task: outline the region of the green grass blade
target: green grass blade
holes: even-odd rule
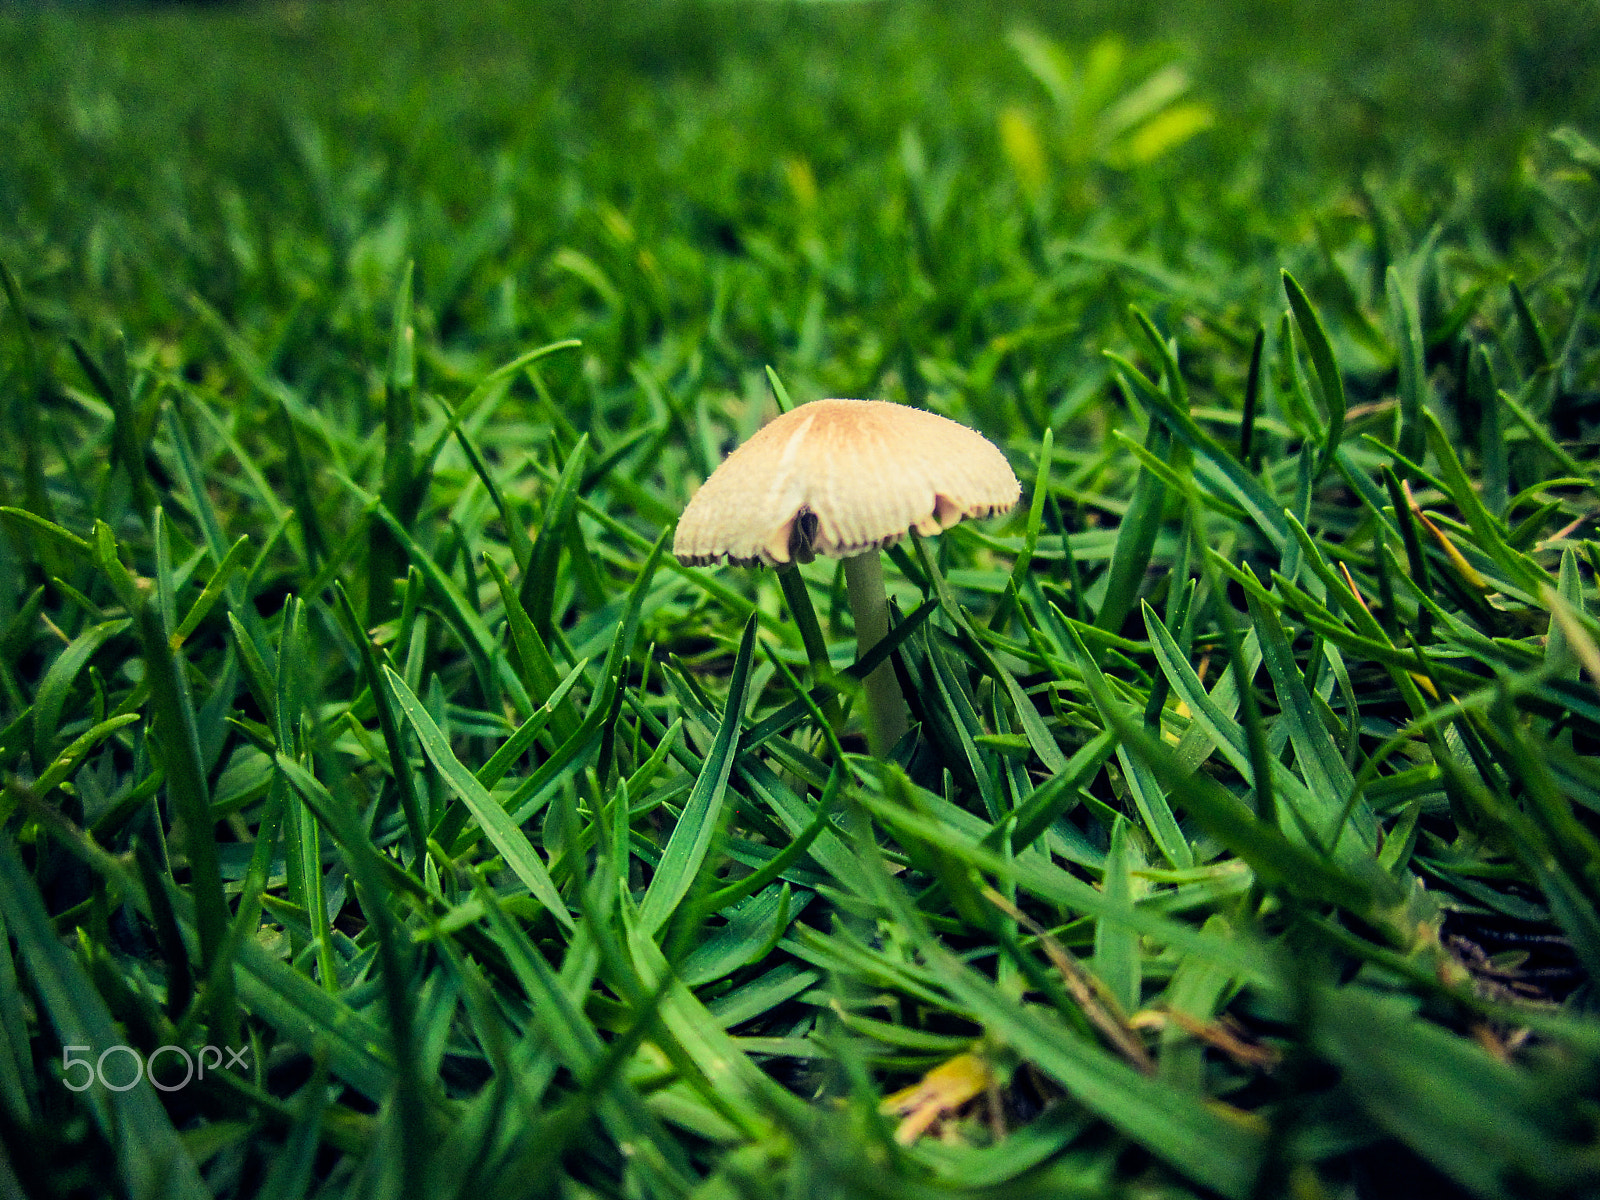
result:
[[[771,387],[773,396],[779,410],[780,414],[787,413],[794,406],[786,387],[770,364],[765,366],[765,372]]]
[[[55,515],[46,485],[40,415],[48,388],[45,368],[37,351],[31,320],[23,301],[20,285],[4,261],[0,259],[0,284],[5,292],[18,330],[22,353],[23,390],[20,403],[13,404],[8,390],[4,407],[0,411],[16,429],[22,461],[25,507],[47,521]]]
[[[527,752],[562,704],[566,702],[568,694],[582,676],[589,660],[585,659],[579,661],[551,693],[545,703],[514,731],[475,774],[481,784],[486,788],[493,788],[521,755]]]
[[[33,698],[33,751],[35,764],[42,765],[52,759],[62,713],[73,685],[90,661],[109,641],[127,630],[133,623],[127,619],[119,619],[89,626],[72,641],[50,665]]]
[[[1343,817],[1351,828],[1351,842],[1365,858],[1376,848],[1376,825],[1368,806],[1361,801],[1348,813],[1343,800],[1354,791],[1354,778],[1318,714],[1279,617],[1268,604],[1252,594],[1246,594],[1265,662],[1280,704],[1280,720],[1287,724],[1289,740],[1295,751],[1296,765],[1307,786],[1305,794],[1317,807],[1305,813],[1325,846],[1344,847],[1345,826],[1334,826]]]
[[[605,1045],[568,989],[565,975],[578,950],[570,949],[560,978],[522,932],[513,926],[493,896],[480,884],[479,890],[498,944],[503,948],[529,999],[543,1037],[547,1039],[557,1058],[579,1079],[590,1079],[605,1058]],[[633,1140],[653,1156],[655,1169],[678,1181],[673,1193],[687,1191],[682,1178],[687,1171],[669,1137],[624,1081],[608,1079],[596,1104],[600,1117],[622,1141]]]
[[[530,700],[543,697],[542,703],[548,703],[560,685],[560,675],[544,640],[539,634],[504,572],[492,558],[485,557],[485,564],[496,584],[501,596],[512,648],[523,685]],[[563,697],[555,706],[551,725],[559,737],[568,738],[577,730],[580,720],[570,701]]]
[[[179,648],[199,627],[218,601],[222,599],[233,580],[233,575],[239,568],[250,542],[249,535],[241,535],[229,549],[227,554],[214,571],[202,591],[173,633],[172,637],[175,648]]]
[[[93,749],[119,730],[137,722],[141,719],[137,713],[125,713],[94,725],[76,738],[51,762],[33,785],[38,794],[42,796],[68,779],[84,757]]]
[[[147,521],[159,502],[146,467],[144,449],[139,443],[137,418],[130,393],[126,341],[119,331],[115,338],[111,371],[106,370],[77,338],[69,338],[69,345],[95,390],[113,411],[112,441],[115,461],[121,464],[128,475],[137,512]]]
[[[1095,925],[1093,969],[1125,1015],[1142,1008],[1140,940],[1136,933],[1113,922],[1101,921]],[[1119,818],[1112,829],[1111,842],[1102,879],[1102,889],[1110,902],[1132,906],[1136,897],[1134,873],[1144,865],[1130,834],[1131,826],[1125,818]]]
[[[1425,422],[1428,443],[1439,463],[1447,493],[1464,515],[1474,535],[1477,549],[1488,556],[1512,581],[1525,590],[1534,592],[1551,582],[1548,573],[1530,558],[1515,551],[1507,544],[1503,532],[1504,526],[1486,508],[1453,447],[1449,436],[1432,412],[1427,412]]]
[[[360,655],[363,677],[373,699],[389,760],[390,772],[395,781],[412,846],[413,863],[421,862],[427,848],[427,826],[423,806],[409,762],[390,690],[385,685],[376,649],[360,625],[353,606],[341,583],[333,584],[336,611],[348,636],[355,645]]]
[[[1283,516],[1283,505],[1270,495],[1260,481],[1219,442],[1199,426],[1188,412],[1176,406],[1129,363],[1108,352],[1107,357],[1119,366],[1125,376],[1133,380],[1139,398],[1148,404],[1152,414],[1167,426],[1176,442],[1186,446],[1196,454],[1194,472],[1197,482],[1247,511],[1256,527],[1274,548],[1281,552],[1287,545],[1288,533]]]
[[[1154,473],[1142,467],[1135,483],[1128,511],[1119,525],[1116,545],[1109,568],[1105,595],[1093,621],[1097,628],[1116,633],[1138,600],[1162,523],[1167,491],[1166,484]],[[1157,421],[1151,421],[1144,446],[1155,458],[1165,459],[1170,451],[1171,435]]]
[[[394,302],[387,369],[384,378],[384,448],[380,500],[399,526],[410,527],[415,521],[423,496],[426,473],[419,474],[415,435],[416,419],[415,404],[416,368],[412,306],[413,264],[408,262],[402,273]],[[375,625],[392,615],[394,584],[404,558],[394,526],[387,522],[370,526],[368,554],[368,623]]]
[[[1172,867],[1182,870],[1194,865],[1193,852],[1174,815],[1164,792],[1142,761],[1129,757],[1124,749],[1119,747],[1117,754],[1126,782],[1146,831]]]
[[[169,800],[174,810],[190,872],[199,935],[201,971],[208,976],[219,957],[231,918],[223,890],[210,806],[210,795],[198,739],[193,706],[187,683],[158,613],[147,603],[140,602],[135,617],[152,692],[152,701],[161,730]],[[223,977],[211,1007],[224,1037],[235,1037],[238,1023],[231,999],[231,979]]]
[[[1413,289],[1403,282],[1398,268],[1391,265],[1385,279],[1389,319],[1393,332],[1399,380],[1400,419],[1398,436],[1395,446],[1399,453],[1409,459],[1420,462],[1426,446],[1423,418],[1427,385],[1423,357],[1424,351],[1416,298]]]
[[[697,882],[713,840],[720,830],[722,808],[742,726],[742,714],[752,658],[756,625],[753,618],[746,622],[730,680],[728,696],[713,745],[706,757],[699,776],[641,902],[638,918],[640,928],[652,934],[658,932]]]
[[[386,506],[378,503],[372,511],[387,526],[412,566],[416,567],[439,602],[440,610],[460,637],[486,694],[497,697],[502,686],[512,694],[513,701],[525,711],[532,711],[519,679],[497,651],[496,643],[480,616],[434,558],[413,539],[405,526]],[[345,484],[366,503],[374,499],[351,481],[345,480]]]
[[[740,968],[765,957],[771,946],[804,906],[793,904],[789,884],[780,885],[767,888],[745,900],[728,914],[729,921],[684,957],[678,968],[679,977],[691,989],[732,974]]]
[[[573,519],[574,504],[588,455],[589,437],[584,433],[568,456],[556,485],[546,503],[538,534],[535,538],[530,552],[529,565],[519,588],[519,599],[541,637],[548,643],[551,636],[554,600],[562,539],[567,523]]]
[[[327,1056],[317,1056],[311,1079],[300,1090],[297,1117],[282,1151],[272,1163],[262,1184],[259,1200],[296,1200],[309,1194],[320,1140],[320,1127],[329,1102]]]
[[[506,806],[515,823],[526,821],[534,814],[563,779],[576,776],[587,764],[589,753],[598,746],[607,724],[613,719],[615,696],[622,686],[620,677],[610,676],[591,699],[589,711],[571,737],[561,744],[544,763],[520,783],[512,794],[506,798]]]
[[[696,1080],[706,1090],[707,1098],[718,1102],[718,1109],[750,1138],[758,1138],[766,1132],[761,1115],[783,1105],[786,1095],[752,1062],[723,1030],[720,1024],[679,980],[673,978],[668,964],[650,931],[640,922],[626,922],[627,949],[641,985],[650,989],[662,989],[658,1016],[664,1031],[696,1071]]]
[[[89,542],[44,516],[27,509],[7,506],[0,508],[0,517],[14,530],[26,536],[40,536],[74,556],[84,559],[93,559],[94,549]]]
[[[1297,324],[1315,369],[1328,415],[1326,436],[1313,481],[1320,478],[1331,464],[1341,439],[1346,415],[1346,399],[1342,380],[1327,334],[1315,309],[1301,287],[1286,269],[1280,276]]]
[[[396,1157],[402,1178],[401,1194],[408,1200],[421,1200],[433,1144],[429,1131],[439,1108],[439,1098],[427,1079],[437,1075],[438,1065],[422,1062],[423,1049],[418,1034],[412,963],[399,914],[390,907],[390,890],[385,880],[391,864],[372,844],[342,786],[343,776],[333,775],[334,788],[327,787],[280,751],[274,760],[308,803],[315,801],[317,815],[339,841],[376,943],[383,992],[386,1040],[396,1067],[389,1095],[401,1141]],[[321,904],[320,888],[311,897]],[[319,928],[313,913],[313,929]]]
[[[1531,361],[1531,375],[1550,370],[1554,360],[1550,342],[1541,323],[1533,312],[1522,289],[1514,277],[1507,280],[1509,292],[1518,327],[1523,339],[1524,349]]]
[[[403,679],[390,668],[384,667],[384,674],[400,712],[412,727],[425,753],[451,789],[466,806],[509,867],[560,924],[570,929],[573,924],[572,918],[545,865],[526,836],[502,807],[455,755],[438,727]]]

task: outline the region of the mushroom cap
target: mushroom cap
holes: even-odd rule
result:
[[[678,524],[673,551],[681,563],[699,565],[724,561],[743,566],[811,561],[818,554],[842,559],[892,545],[913,529],[930,536],[963,520],[1009,511],[1021,496],[1018,481],[1001,451],[979,433],[937,414],[889,402],[826,398],[802,405],[770,422],[728,456],[690,500]]]

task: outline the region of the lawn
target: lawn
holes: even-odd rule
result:
[[[1592,4],[1192,4],[721,0],[460,6],[350,1],[239,6],[0,7],[0,1192],[43,1197],[1228,1197],[1578,1197],[1600,1185],[1600,110],[1600,11]],[[998,445],[1023,485],[1014,512],[899,541],[882,556],[893,612],[889,654],[913,729],[884,755],[869,752],[861,661],[841,563],[821,557],[790,572],[680,563],[671,552],[678,514],[726,454],[786,408],[830,396],[883,398],[956,418]]]

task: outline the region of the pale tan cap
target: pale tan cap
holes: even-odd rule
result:
[[[841,559],[892,545],[913,529],[928,536],[968,519],[1009,511],[1020,497],[1020,485],[1001,451],[979,433],[935,413],[887,402],[827,398],[800,406],[770,422],[730,455],[690,500],[677,527],[673,553],[682,563],[695,565],[726,561],[739,565],[806,563],[818,554]]]

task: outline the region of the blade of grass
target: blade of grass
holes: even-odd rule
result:
[[[1424,349],[1415,291],[1403,279],[1397,266],[1391,265],[1386,273],[1385,286],[1389,319],[1394,338],[1396,361],[1399,377],[1399,429],[1395,448],[1406,458],[1420,462],[1426,446],[1423,418],[1427,385],[1423,356]]]
[[[113,411],[112,447],[114,461],[122,466],[128,476],[136,510],[147,523],[158,501],[145,464],[144,451],[138,440],[138,423],[130,392],[126,340],[119,331],[114,337],[111,355],[111,370],[107,370],[76,337],[68,338],[72,351],[95,390]]]
[[[1376,848],[1377,824],[1364,800],[1349,810],[1342,801],[1354,791],[1354,779],[1322,721],[1318,718],[1310,691],[1296,661],[1282,624],[1273,609],[1257,596],[1246,593],[1263,654],[1263,659],[1279,700],[1281,721],[1286,723],[1296,758],[1296,765],[1317,808],[1307,813],[1323,842],[1337,852],[1345,829],[1353,825],[1353,836],[1363,858]],[[1332,823],[1342,818],[1344,822],[1336,827]]]
[[[1116,752],[1128,787],[1145,830],[1172,867],[1184,870],[1194,865],[1193,852],[1172,811],[1165,794],[1142,761],[1130,757],[1120,746]]]
[[[1474,535],[1476,548],[1497,564],[1513,582],[1525,590],[1537,594],[1540,587],[1549,583],[1548,573],[1528,556],[1517,553],[1507,543],[1502,532],[1504,527],[1486,508],[1454,449],[1449,436],[1433,412],[1424,415],[1428,443],[1435,455],[1450,498],[1465,517]]]
[[[434,558],[413,539],[407,529],[388,508],[346,477],[341,482],[365,504],[371,504],[373,513],[387,526],[412,566],[416,567],[438,600],[441,612],[460,638],[486,695],[495,698],[503,686],[522,713],[531,712],[533,707],[510,665],[498,651],[497,643],[475,610]]]
[[[1265,326],[1258,326],[1252,347],[1250,362],[1247,373],[1241,420],[1239,447],[1236,458],[1251,472],[1259,471],[1261,455],[1257,448],[1255,433],[1261,393],[1263,355],[1266,333]]]
[[[481,784],[486,788],[493,788],[521,755],[527,752],[559,707],[565,702],[570,691],[582,676],[589,660],[585,659],[579,661],[558,685],[544,704],[510,735],[475,774]]]
[[[72,687],[89,662],[109,641],[127,630],[133,623],[127,619],[119,619],[88,626],[72,641],[50,665],[38,687],[33,699],[33,747],[34,763],[39,766],[50,761],[58,735],[61,716]]]
[[[1313,488],[1332,463],[1342,437],[1346,413],[1346,399],[1342,381],[1327,334],[1315,309],[1298,283],[1288,271],[1281,271],[1282,283],[1317,376],[1328,415],[1325,440],[1312,479]]]
[[[639,929],[656,934],[697,882],[712,842],[720,830],[723,800],[736,753],[755,636],[755,620],[747,620],[730,678],[728,696],[714,742],[690,796],[664,850],[662,858],[640,904],[638,917]]]
[[[1600,1176],[1593,1164],[1572,1156],[1562,1143],[1560,1104],[1547,1083],[1528,1071],[1493,1059],[1484,1048],[1417,1017],[1405,999],[1377,995],[1361,986],[1326,990],[1315,1000],[1313,1034],[1317,1049],[1341,1069],[1342,1089],[1380,1125],[1416,1150],[1440,1171],[1480,1195],[1503,1195],[1515,1176],[1551,1193],[1577,1194],[1595,1186]]]
[[[201,974],[209,975],[218,960],[231,918],[224,893],[210,809],[210,798],[187,681],[175,655],[159,615],[151,605],[140,600],[135,615],[147,673],[151,686],[151,702],[162,733],[168,794],[174,813],[175,832],[188,862],[200,943]],[[237,1045],[238,1020],[232,999],[232,978],[229,974],[218,979],[219,995],[210,998],[210,1007],[225,1043]]]
[[[1094,621],[1095,627],[1114,633],[1119,632],[1125,619],[1136,603],[1148,570],[1157,535],[1162,525],[1167,486],[1156,473],[1141,466],[1127,512],[1119,524],[1116,544],[1108,571],[1106,590]],[[1171,436],[1164,426],[1151,420],[1145,439],[1145,447],[1155,459],[1164,459],[1170,454]]]
[[[1176,441],[1191,449],[1196,455],[1194,474],[1197,481],[1247,511],[1256,527],[1273,547],[1281,553],[1287,546],[1288,532],[1283,519],[1283,506],[1271,496],[1261,482],[1219,442],[1201,428],[1187,411],[1179,408],[1131,363],[1109,351],[1105,356],[1118,366],[1123,376],[1131,382],[1139,398],[1148,405],[1151,413],[1169,429]]]
[[[1124,1013],[1133,1013],[1141,1007],[1142,988],[1139,936],[1132,931],[1113,922],[1101,921],[1095,924],[1093,969]],[[1135,902],[1134,873],[1144,865],[1130,834],[1131,824],[1124,818],[1119,818],[1112,829],[1110,846],[1102,879],[1102,888],[1109,901],[1130,906]]]
[[[397,914],[390,908],[391,894],[383,873],[384,858],[372,844],[341,784],[342,777],[334,775],[334,787],[327,787],[307,770],[280,751],[275,757],[277,768],[285,772],[301,798],[316,805],[316,814],[338,841],[355,882],[363,913],[375,936],[384,1001],[386,1043],[395,1065],[387,1097],[393,1104],[402,1143],[398,1153],[402,1178],[401,1195],[407,1200],[421,1200],[433,1143],[429,1130],[440,1100],[427,1081],[429,1074],[421,1060],[411,959]]]
[[[484,562],[500,593],[510,637],[510,642],[524,687],[530,699],[544,697],[546,703],[559,687],[560,675],[544,640],[538,633],[505,573],[494,560],[486,555]],[[564,739],[572,736],[581,722],[570,700],[563,698],[554,708],[552,726],[557,736]]]
[[[941,608],[964,636],[967,647],[978,659],[991,677],[1002,686],[1010,699],[1014,713],[1030,747],[1047,769],[1054,771],[1065,769],[1066,759],[1029,697],[1013,675],[989,650],[977,627],[957,602],[943,573],[939,571],[924,539],[913,532],[918,557]],[[917,622],[927,603],[902,624],[901,628]],[[974,723],[970,728],[976,733],[982,729]]]
[[[45,369],[37,352],[30,318],[24,304],[20,286],[8,266],[0,259],[0,283],[7,297],[19,334],[25,392],[20,404],[11,403],[11,391],[7,389],[4,414],[9,424],[13,424],[22,458],[24,507],[47,522],[53,518],[54,511],[46,484],[40,417],[47,389]]]
[[[360,625],[353,606],[340,582],[333,583],[336,611],[344,626],[346,634],[355,645],[360,655],[363,677],[373,699],[389,760],[390,772],[395,781],[410,839],[414,865],[423,861],[427,846],[427,828],[423,806],[410,765],[390,691],[380,670],[377,650]]]
[[[415,336],[412,324],[413,264],[409,260],[401,274],[394,301],[388,361],[384,377],[384,446],[380,500],[401,528],[412,526],[419,512],[427,477],[425,468],[420,473],[415,438],[416,419],[415,406],[416,375]],[[395,527],[386,522],[370,525],[367,564],[367,623],[375,626],[391,616],[394,604],[394,582],[407,556],[395,535]]]
[[[519,588],[519,598],[540,637],[548,643],[551,637],[554,601],[562,538],[567,523],[573,519],[574,505],[588,453],[589,437],[585,432],[568,456],[556,485],[546,503],[538,534],[535,538],[530,552],[529,565]]]
[[[501,806],[455,755],[438,727],[403,679],[392,668],[384,667],[384,674],[400,712],[411,725],[426,755],[461,801],[465,804],[510,868],[561,925],[572,929],[573,920],[545,865],[524,833]]]

